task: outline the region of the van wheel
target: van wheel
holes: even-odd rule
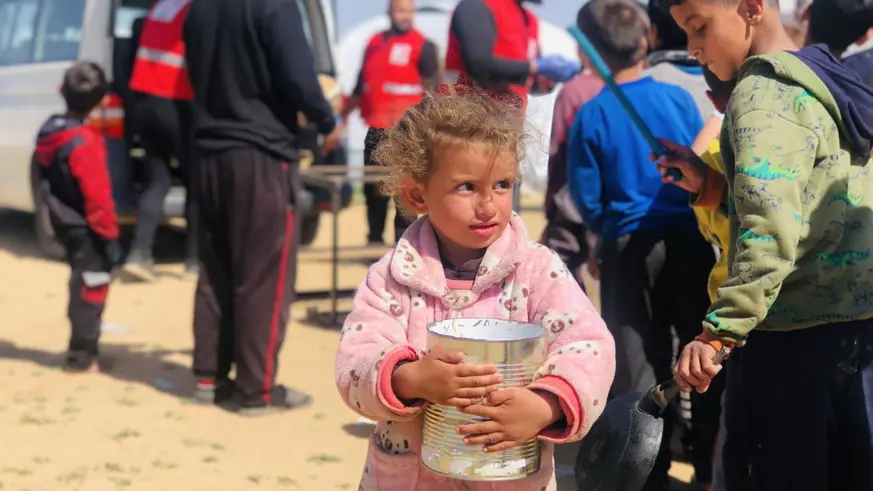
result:
[[[320,221],[320,213],[315,213],[310,215],[306,215],[302,218],[300,226],[300,244],[303,246],[308,246],[314,241],[317,235]]]
[[[39,184],[39,174],[36,162],[32,162],[31,183],[32,194],[34,201],[34,229],[37,246],[39,250],[45,258],[59,261],[64,259],[65,253],[63,246],[58,241],[50,219],[49,211],[42,197],[42,188]]]

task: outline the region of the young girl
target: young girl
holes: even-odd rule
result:
[[[476,490],[537,491],[554,488],[553,444],[581,439],[603,410],[614,373],[614,342],[603,321],[557,255],[529,238],[521,219],[512,212],[513,188],[524,137],[522,118],[517,111],[479,94],[449,94],[427,98],[409,111],[387,134],[374,159],[391,169],[384,189],[421,217],[408,229],[396,247],[371,268],[357,292],[351,312],[344,326],[336,363],[336,381],[344,401],[356,412],[379,423],[371,439],[360,489],[364,491],[431,491]],[[495,483],[462,482],[438,475],[421,465],[422,413],[427,402],[457,406],[467,413],[491,420],[458,428],[468,444],[493,452],[511,448],[537,436],[545,442],[540,472],[521,480]],[[433,321],[462,317],[495,318],[540,324],[548,331],[548,359],[528,388],[497,389],[502,379],[493,366],[461,364],[463,353],[434,350],[426,355],[426,326]]]

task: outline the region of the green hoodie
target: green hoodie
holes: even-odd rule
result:
[[[727,184],[731,234],[729,255],[731,267],[730,278],[718,291],[718,296],[704,322],[704,329],[717,338],[742,343],[751,330],[788,331],[819,325],[873,317],[873,260],[870,255],[873,238],[873,180],[869,179],[870,161],[854,155],[836,99],[825,83],[809,66],[790,53],[781,52],[749,58],[740,69],[737,85],[731,97],[721,138]]]

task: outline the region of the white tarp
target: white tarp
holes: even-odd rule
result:
[[[558,89],[548,94],[529,97],[527,111],[525,120],[528,137],[525,147],[525,156],[521,163],[522,183],[522,193],[544,193],[546,190],[548,174],[548,162],[550,143],[550,137],[554,107]]]

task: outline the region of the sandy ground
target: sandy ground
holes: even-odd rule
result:
[[[160,264],[161,282],[154,285],[114,283],[104,318],[103,352],[114,367],[106,374],[70,376],[57,368],[68,337],[66,306],[68,269],[62,264],[41,259],[35,249],[29,215],[0,211],[0,426],[0,489],[6,491],[105,490],[238,491],[262,489],[316,490],[357,489],[369,427],[342,404],[333,382],[334,353],[339,338],[338,330],[305,325],[307,307],[326,308],[325,301],[299,302],[293,307],[287,339],[280,361],[279,380],[315,395],[315,404],[309,409],[256,419],[243,419],[217,408],[189,405],[185,398],[193,386],[190,364],[193,283],[180,279],[181,267],[173,258],[178,254],[179,237],[164,233],[166,264]],[[355,205],[341,216],[342,243],[350,248],[340,270],[341,287],[352,288],[364,277],[367,261],[381,254],[379,250],[362,248],[366,224],[363,206]],[[305,292],[329,286],[329,217],[325,215],[319,239],[300,256],[298,289]],[[566,448],[561,459],[562,490],[570,491],[573,448]],[[533,211],[523,214],[533,234],[538,235],[542,225],[541,213]],[[677,476],[687,481],[688,466],[673,466]],[[677,481],[676,490],[686,488]]]

